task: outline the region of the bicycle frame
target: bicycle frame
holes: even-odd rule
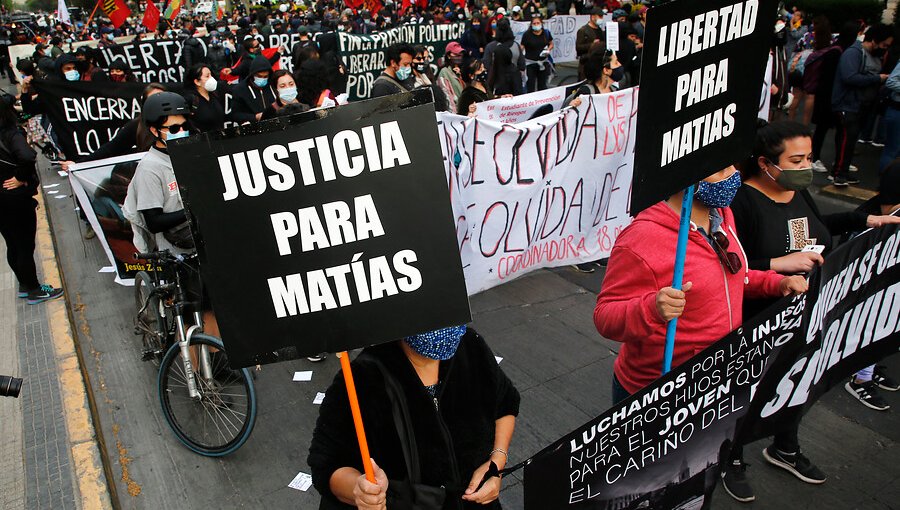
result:
[[[176,324],[176,339],[180,347],[189,394],[192,399],[199,400],[201,395],[193,376],[194,372],[189,343],[191,336],[202,329],[202,317],[198,311],[193,310],[194,324],[187,328],[184,319],[184,311],[187,301],[181,281],[181,271],[176,266],[175,273],[177,294],[174,306],[175,311],[174,315]],[[208,346],[202,344],[199,351],[198,361],[200,366],[200,375],[207,380],[212,379],[212,371]]]

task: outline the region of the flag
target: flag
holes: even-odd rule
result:
[[[72,25],[70,18],[68,9],[65,3],[65,0],[58,0],[58,6],[57,17],[59,22],[63,23],[67,25]]]
[[[142,23],[149,31],[156,31],[160,18],[160,12],[155,4],[152,0],[147,0]]]
[[[217,21],[221,20],[224,16],[224,10],[221,6],[219,1],[218,0],[214,0],[215,8],[215,12],[214,19]]]
[[[125,5],[124,0],[100,0],[102,9],[105,14],[112,22],[115,28],[119,28],[131,13],[130,9]]]
[[[174,20],[177,16],[183,4],[183,0],[170,0],[164,14],[165,18],[170,20]]]

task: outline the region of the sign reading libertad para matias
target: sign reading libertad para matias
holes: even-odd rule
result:
[[[466,322],[470,319],[464,279],[455,238],[448,191],[443,175],[433,105],[421,103],[423,93],[378,99],[278,120],[245,130],[236,128],[221,135],[201,135],[170,147],[173,164],[195,234],[200,236],[201,269],[233,366],[247,366],[325,352],[335,352],[400,338],[407,335]]]
[[[775,14],[775,2],[771,0],[692,2],[683,0],[651,9],[648,13],[641,80],[634,179],[632,191],[633,212],[637,212],[749,155],[754,135],[760,87]]]

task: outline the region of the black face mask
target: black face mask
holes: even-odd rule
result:
[[[474,76],[475,80],[482,83],[486,83],[486,82],[488,78],[488,72],[486,71],[482,71]]]
[[[413,66],[416,72],[421,74],[426,72],[427,64],[425,63],[417,63]]]
[[[621,80],[624,76],[624,68],[620,66],[620,67],[613,69],[612,68],[612,73],[610,77],[612,81],[617,82]]]

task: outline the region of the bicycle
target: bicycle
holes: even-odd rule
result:
[[[231,370],[225,349],[220,339],[203,333],[201,316],[195,303],[188,301],[182,282],[195,268],[190,265],[197,255],[174,255],[167,250],[155,252],[136,254],[136,258],[147,260],[149,271],[140,271],[135,276],[136,315],[134,332],[142,338],[142,360],[151,362],[158,367],[157,389],[165,420],[181,443],[194,452],[207,457],[221,457],[234,452],[247,441],[255,423],[257,403],[253,381],[249,369]],[[184,319],[189,309],[193,324]],[[161,276],[162,272],[170,277],[169,282]]]

